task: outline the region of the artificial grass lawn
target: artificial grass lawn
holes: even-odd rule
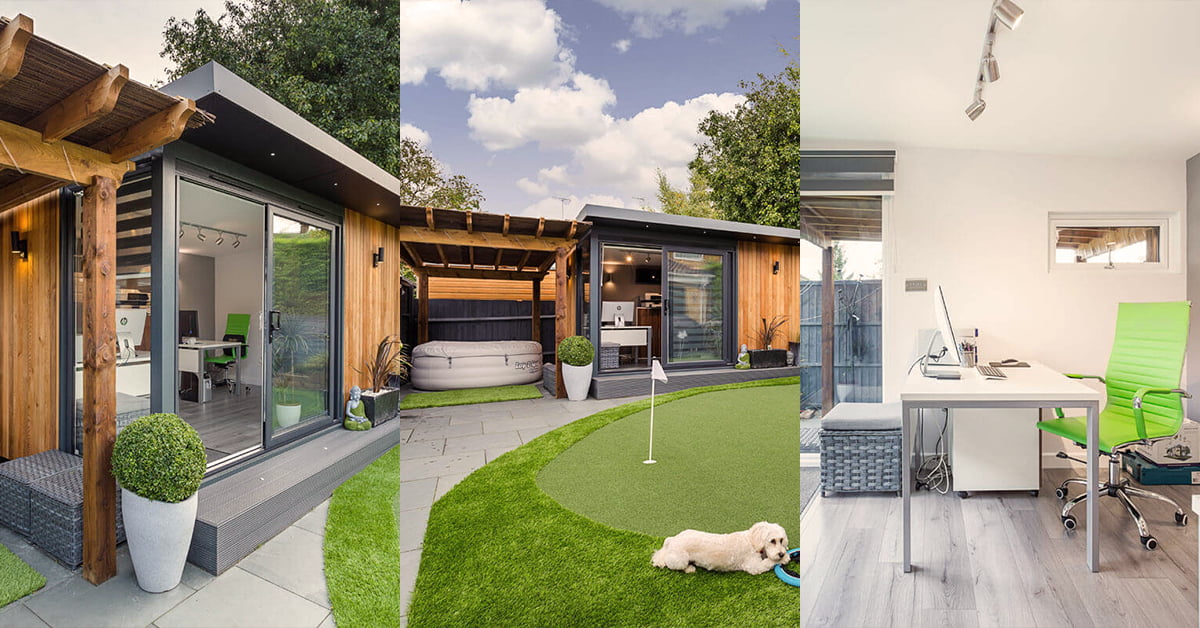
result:
[[[800,482],[798,422],[800,410],[799,385],[722,391],[678,400],[655,410],[654,465],[645,464],[649,434],[649,411],[643,411],[599,429],[555,458],[537,476],[537,485],[566,508],[608,526],[665,537],[687,528],[723,533],[746,529],[761,520],[782,524],[794,546],[799,543]]]
[[[649,556],[662,545],[661,537],[613,528],[568,510],[537,487],[536,476],[553,459],[596,430],[649,407],[649,400],[628,404],[586,417],[543,435],[489,463],[466,478],[432,506],[422,552],[421,564],[408,614],[409,626],[797,626],[799,622],[799,590],[768,573],[756,577],[743,573],[683,573],[652,568]],[[672,401],[714,391],[799,383],[797,377],[687,390],[659,396],[660,409]],[[788,433],[763,434],[769,438],[789,438]]]
[[[44,577],[5,547],[0,544],[0,607],[4,607],[10,603],[38,590],[47,583]]]
[[[404,398],[400,404],[400,409],[413,409],[509,401],[542,398],[541,392],[533,385],[510,385],[504,386],[419,393],[411,393]]]
[[[335,623],[343,628],[389,626],[398,626],[400,622],[399,592],[399,445],[380,457],[335,490],[330,504],[324,539],[324,570]]]

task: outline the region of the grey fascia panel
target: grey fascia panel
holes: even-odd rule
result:
[[[577,217],[579,221],[626,223],[633,225],[656,225],[660,228],[665,227],[723,233],[733,235],[738,239],[747,240],[754,238],[772,238],[797,241],[805,239],[804,234],[798,230],[754,224],[653,212],[589,204],[584,206]]]
[[[162,87],[159,91],[172,95],[198,100],[212,94],[216,94],[323,153],[384,189],[399,196],[401,187],[400,181],[372,162],[300,116],[218,63],[210,62],[200,68]]]

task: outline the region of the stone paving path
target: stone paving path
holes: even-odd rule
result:
[[[406,626],[407,608],[419,567],[421,546],[432,504],[466,476],[488,462],[546,432],[597,412],[640,399],[640,397],[572,402],[553,399],[543,391],[544,398],[540,399],[404,411],[401,421],[400,549],[401,553],[401,625]]]
[[[188,563],[180,586],[161,594],[147,594],[137,586],[126,544],[118,547],[118,575],[97,587],[85,581],[78,570],[67,570],[9,529],[0,528],[0,542],[45,576],[48,584],[40,591],[0,609],[0,628],[117,628],[140,627],[173,628],[232,627],[334,628],[324,577],[322,546],[329,499],[217,578]]]

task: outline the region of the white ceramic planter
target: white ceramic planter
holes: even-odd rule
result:
[[[275,416],[278,423],[281,428],[285,428],[294,425],[299,422],[302,406],[299,404],[275,404]]]
[[[569,400],[574,401],[581,401],[587,399],[589,391],[592,374],[592,365],[580,366],[569,365],[564,362],[562,365],[562,371],[564,384]]]
[[[197,493],[179,503],[168,503],[146,499],[122,488],[122,511],[129,549],[139,587],[148,592],[159,593],[173,589],[180,583],[192,536],[197,512]]]

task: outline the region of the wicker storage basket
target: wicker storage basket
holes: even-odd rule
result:
[[[831,430],[823,429],[820,433],[821,459],[821,492],[823,497],[833,492],[877,492],[890,491],[901,492],[901,433],[900,429],[878,430]]]
[[[82,563],[82,551],[83,539],[82,529],[83,471],[79,468],[54,475],[35,482],[31,486],[31,528],[30,541],[64,565],[74,569]],[[121,493],[118,487],[116,494],[116,539],[118,544],[126,541],[121,510]]]
[[[82,459],[55,449],[30,456],[13,459],[0,465],[0,523],[26,537],[30,535],[31,506],[30,501],[30,483],[75,468],[82,469]]]
[[[620,365],[620,345],[616,343],[603,343],[600,348],[600,369],[617,369]]]

